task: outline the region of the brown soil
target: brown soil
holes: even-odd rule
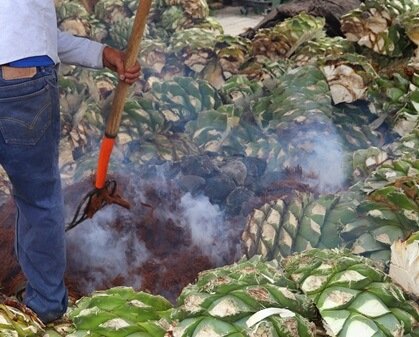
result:
[[[16,212],[15,210],[15,206],[12,200],[8,200],[0,209],[1,218],[0,223],[0,291],[8,296],[16,293],[24,282],[24,278],[14,253],[14,228]]]
[[[82,267],[77,262],[84,257],[78,255],[76,243],[70,244],[68,248],[67,284],[73,296],[78,297],[87,293],[79,279],[95,284],[95,289],[105,289],[113,286],[124,285],[129,285],[139,290],[143,290],[164,296],[170,300],[174,301],[184,287],[189,283],[193,282],[199,272],[215,267],[210,258],[204,255],[199,248],[192,243],[190,232],[184,225],[177,223],[181,193],[174,184],[169,182],[163,186],[157,182],[152,182],[141,186],[142,199],[138,201],[138,194],[127,180],[118,178],[119,188],[123,195],[131,204],[129,215],[122,213],[109,229],[121,237],[125,237],[129,234],[135,242],[143,242],[150,256],[146,261],[139,259],[135,252],[127,246],[125,253],[129,271],[125,274],[99,282],[94,278],[97,273],[106,274],[106,271],[99,266]],[[79,198],[85,188],[82,184],[75,184],[66,192],[66,199],[73,200],[75,195]],[[137,276],[141,276],[141,287],[137,287],[132,281]],[[233,262],[233,256],[225,257],[227,261]],[[85,222],[78,226],[89,226]]]
[[[203,255],[198,248],[191,243],[191,237],[187,230],[162,214],[169,210],[176,211],[179,196],[179,191],[173,191],[168,202],[162,199],[168,197],[167,193],[160,193],[154,186],[148,185],[144,191],[148,205],[141,204],[133,205],[130,219],[122,218],[117,220],[113,225],[113,230],[122,233],[128,229],[123,226],[125,222],[135,221],[135,230],[133,234],[144,243],[151,255],[149,259],[142,264],[135,264],[136,256],[130,256],[129,247],[127,247],[127,261],[131,263],[129,275],[120,275],[102,282],[96,282],[95,275],[98,271],[106,274],[105,270],[98,270],[103,267],[81,268],[77,262],[84,257],[79,255],[77,244],[68,245],[68,263],[66,277],[66,282],[71,297],[78,298],[89,293],[82,286],[81,280],[92,282],[97,290],[120,285],[129,285],[130,279],[136,275],[142,276],[141,289],[156,294],[160,294],[173,301],[188,283],[193,282],[199,272],[214,267],[209,258]],[[14,255],[14,231],[15,211],[14,202],[10,201],[0,208],[2,218],[0,225],[0,292],[8,296],[14,295],[19,287],[24,283],[24,277]],[[72,186],[67,190],[66,197],[76,200],[82,196],[91,185],[85,182],[84,184],[77,184]],[[77,226],[85,226],[88,224],[82,223]],[[132,230],[132,224],[128,230]]]

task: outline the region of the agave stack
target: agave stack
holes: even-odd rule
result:
[[[411,43],[404,33],[398,21],[400,15],[412,11],[419,3],[415,0],[402,0],[398,1],[386,0],[367,0],[358,8],[341,17],[341,28],[346,37],[350,41],[356,42],[361,46],[365,46],[373,50],[377,53],[394,57],[402,56],[406,49]]]
[[[413,332],[419,325],[419,308],[416,302],[410,301],[402,289],[391,282],[387,275],[370,260],[351,254],[346,251],[313,249],[288,258],[282,262],[286,275],[296,282],[301,290],[313,300],[321,315],[324,325],[329,336],[346,337],[361,336],[365,337],[386,336],[403,336]]]
[[[155,296],[142,292],[135,292],[132,288],[122,287],[119,287],[101,291],[94,292],[91,296],[81,298],[69,312],[69,316],[72,320],[76,330],[66,336],[71,337],[104,336],[110,336],[121,337],[131,335],[137,335],[155,337],[163,337],[168,325],[168,319],[172,306],[167,300],[160,296]]]
[[[260,258],[256,257],[247,261],[242,261],[236,264],[200,273],[196,283],[185,288],[178,299],[178,306],[173,317],[178,320],[171,333],[176,337],[197,336],[203,335],[210,336],[220,336],[233,335],[238,337],[250,336],[307,337],[315,336],[315,325],[309,321],[316,319],[316,312],[311,302],[304,296],[295,291],[295,285],[279,273],[276,265],[272,262],[263,262]]]
[[[322,37],[325,34],[323,30],[325,22],[324,18],[317,18],[305,13],[302,13],[294,17],[287,19],[270,29],[260,29],[257,33],[252,41],[253,51],[253,56],[265,57],[273,61],[290,57],[300,45],[307,41]]]

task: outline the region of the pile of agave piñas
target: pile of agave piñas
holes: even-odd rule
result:
[[[361,7],[341,17],[343,37],[328,37],[323,29],[324,19],[302,14],[286,20],[272,28],[260,30],[252,40],[223,34],[221,26],[208,15],[208,7],[204,0],[155,0],[140,55],[143,71],[140,83],[130,94],[123,117],[114,166],[135,166],[181,161],[191,155],[215,154],[219,157],[239,156],[264,160],[269,171],[279,173],[291,167],[301,167],[312,190],[280,194],[250,212],[241,239],[245,257],[236,264],[202,272],[194,283],[185,288],[174,305],[163,298],[127,288],[112,288],[81,299],[70,308],[68,316],[74,323],[46,327],[28,312],[6,299],[0,301],[0,336],[124,336],[137,337],[229,336],[300,337],[311,336],[364,337],[415,337],[419,335],[419,108],[419,2],[415,0],[365,0]],[[65,66],[61,68],[62,146],[61,164],[64,180],[72,183],[95,168],[98,143],[117,80],[114,74],[105,70],[93,72]],[[129,0],[99,0],[90,12],[75,0],[56,0],[59,27],[119,47],[126,45],[137,1]],[[333,176],[334,171],[341,170],[343,183],[326,179],[320,184],[322,170]],[[339,160],[322,155],[336,151]],[[320,171],[311,165],[317,160]]]

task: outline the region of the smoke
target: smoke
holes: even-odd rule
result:
[[[324,193],[333,193],[343,188],[346,181],[347,180],[345,164],[345,154],[339,135],[331,132],[329,135],[322,137],[315,138],[312,143],[313,151],[305,158],[301,164],[304,172],[311,173],[315,176],[308,179],[308,183],[313,186],[315,186],[318,191]]]
[[[186,226],[190,228],[192,240],[195,245],[200,248],[205,255],[211,258],[214,263],[218,266],[223,263],[223,257],[227,256],[231,248],[231,244],[228,234],[230,230],[224,220],[224,215],[218,205],[211,204],[208,197],[201,195],[194,198],[189,192],[181,198],[181,207],[182,221]]]
[[[177,190],[176,178],[170,180],[169,165],[159,165],[154,168],[155,170],[151,180],[154,187],[159,194],[158,198],[154,197],[159,205],[155,215],[162,223],[169,219],[186,230],[190,234],[191,244],[197,247],[201,250],[202,254],[208,257],[214,265],[220,266],[226,263],[226,257],[239,251],[239,247],[235,247],[236,243],[232,243],[232,238],[240,234],[238,233],[232,233],[231,226],[225,219],[225,215],[219,205],[212,204],[207,196],[201,195],[194,196],[189,192],[185,194]],[[145,191],[150,181],[141,183],[139,180],[133,185],[135,192],[135,203],[147,202],[150,203],[150,196],[145,195]]]
[[[67,241],[68,245],[72,252],[78,252],[75,254],[69,254],[68,263],[72,270],[82,271],[82,275],[89,276],[86,278],[80,278],[81,285],[87,292],[91,292],[97,289],[97,285],[109,284],[115,279],[119,277],[123,277],[131,287],[137,288],[141,288],[141,279],[140,275],[132,272],[131,268],[140,266],[149,258],[149,254],[143,242],[139,241],[135,234],[130,231],[132,227],[125,219],[122,232],[115,229],[115,223],[121,221],[121,215],[127,211],[116,210],[116,206],[108,206],[96,214],[92,220],[87,220],[72,230],[68,234]]]

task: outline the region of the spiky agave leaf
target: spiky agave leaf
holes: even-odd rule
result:
[[[91,29],[89,19],[89,14],[86,9],[83,5],[76,1],[68,1],[60,0],[55,2],[57,17],[57,24],[60,29],[68,32],[75,35],[82,36],[89,36]]]
[[[206,17],[206,18],[198,20],[197,20],[193,23],[193,27],[186,27],[189,28],[198,28],[213,31],[218,35],[220,35],[224,34],[224,29],[222,25],[221,25],[219,21],[212,17]]]
[[[345,147],[352,151],[360,149],[365,149],[373,146],[380,147],[384,145],[385,137],[383,133],[374,129],[373,122],[377,120],[377,115],[371,112],[367,106],[359,103],[355,104],[346,104],[336,107],[333,111],[332,121],[342,137],[345,141]]]
[[[171,52],[182,58],[186,65],[195,72],[200,73],[214,56],[214,47],[216,43],[216,35],[211,31],[195,28],[191,28],[176,32],[173,36],[172,36],[169,49]]]
[[[76,302],[76,306],[70,310],[69,316],[73,321],[76,331],[68,336],[74,337],[82,335],[87,336],[126,336],[130,334],[136,334],[153,337],[159,336],[163,337],[165,332],[165,318],[168,317],[172,306],[167,300],[160,296],[156,296],[141,292],[135,292],[132,288],[122,287],[117,287],[102,291],[94,292],[91,296],[82,298]]]
[[[209,8],[207,2],[204,0],[163,0],[163,3],[167,6],[175,6],[173,5],[181,6],[187,15],[194,19],[202,19],[208,17],[209,13]]]
[[[170,31],[177,31],[182,30],[191,25],[192,23],[191,19],[189,18],[180,6],[170,6],[172,7],[165,8],[161,15],[162,15],[160,24],[163,29]]]
[[[168,127],[164,115],[156,108],[151,100],[146,99],[135,96],[133,96],[126,102],[124,110],[125,113],[122,117],[121,123],[131,135],[132,139],[139,139],[144,135],[151,132],[152,133],[164,131]]]
[[[330,212],[338,202],[339,198],[331,195],[316,198],[309,193],[297,192],[290,198],[277,199],[266,204],[259,209],[253,211],[249,218],[242,236],[242,241],[247,256],[250,257],[256,254],[260,254],[269,260],[274,259],[280,261],[285,257],[295,252],[299,252],[316,247],[327,248],[332,248],[340,246],[340,239],[338,235],[339,229],[339,223],[329,222],[328,217]]]
[[[140,63],[142,67],[142,71],[153,74],[160,74],[166,64],[167,45],[162,41],[158,39],[145,39],[141,42],[140,55]]]
[[[404,28],[407,35],[412,42],[418,46],[419,46],[419,4],[415,4],[417,5],[413,7],[413,9],[405,12],[400,19],[401,24]]]
[[[109,97],[115,90],[119,80],[116,73],[106,69],[104,70],[98,70],[94,72],[89,72],[89,75],[85,81],[88,86],[89,90],[89,94],[94,97],[97,102],[101,103]]]
[[[134,140],[126,144],[122,150],[124,160],[128,163],[139,165],[145,164],[149,162],[174,161],[178,161],[188,156],[199,154],[199,150],[195,144],[183,133],[172,134],[172,133],[167,132],[165,133],[157,133],[153,134],[147,133],[139,140]]]
[[[341,232],[341,236],[350,246],[353,252],[359,254],[385,261],[390,259],[390,245],[397,240],[404,239],[412,232],[419,228],[418,173],[417,161],[399,159],[392,162],[387,162],[382,165],[368,177],[362,186],[363,191],[368,193],[367,197],[356,206],[357,218],[346,221]]]
[[[199,113],[197,120],[189,122],[186,126],[186,132],[190,135],[193,142],[202,150],[206,152],[222,153],[231,155],[238,154],[243,154],[243,145],[251,140],[247,139],[246,125],[241,122],[240,118],[243,113],[241,109],[233,105],[224,105],[217,110],[207,110]]]
[[[308,118],[298,118],[298,116],[310,113],[324,115],[330,118],[333,114],[330,99],[328,86],[322,73],[317,67],[311,66],[307,66],[286,71],[283,76],[279,78],[279,84],[273,88],[270,96],[263,97],[253,105],[252,110],[256,120],[261,127],[268,130],[276,130],[281,127],[281,123],[286,124],[282,117],[289,121],[293,121],[297,117],[296,123],[301,123]]]
[[[416,128],[409,134],[403,137],[397,141],[391,144],[387,149],[391,154],[397,157],[402,157],[405,159],[414,159],[419,158],[419,128]]]
[[[238,106],[243,105],[246,100],[250,101],[251,100],[262,96],[262,92],[263,88],[258,82],[250,80],[244,75],[236,75],[229,78],[220,90],[222,96],[224,101],[230,104],[234,104]]]
[[[262,59],[254,57],[250,57],[243,63],[239,70],[239,75],[245,75],[250,80],[254,81],[258,81],[260,85],[272,81],[276,81],[286,72],[295,66],[287,60],[283,59],[276,61],[272,61],[268,59]]]
[[[341,28],[346,37],[350,41],[357,42],[359,45],[367,47],[382,55],[397,56],[401,56],[410,43],[404,34],[398,22],[399,16],[412,10],[418,4],[416,0],[400,0],[396,1],[390,0],[367,0],[358,8],[341,17]]]
[[[413,76],[410,80],[405,74],[395,72],[390,77],[384,75],[375,79],[368,89],[368,98],[370,102],[370,106],[371,110],[376,112],[382,118],[386,120],[393,126],[393,130],[402,136],[406,135],[419,125],[419,96],[417,88],[411,81],[416,81]]]
[[[134,17],[126,17],[114,22],[113,22],[109,29],[109,33],[108,44],[112,46],[121,50],[127,49],[128,42],[132,29],[134,21]]]
[[[308,64],[314,64],[323,59],[329,57],[335,57],[354,52],[354,48],[353,44],[349,41],[341,37],[323,37],[318,39],[308,41],[303,44],[297,49],[292,57],[292,61],[293,60],[300,66]]]
[[[371,147],[367,149],[361,149],[354,152],[352,156],[352,166],[353,174],[355,181],[363,180],[388,159],[388,153],[376,147]]]
[[[106,24],[110,27],[115,23],[133,15],[125,6],[123,0],[99,0],[95,6],[95,15],[98,19]]]
[[[410,236],[407,240],[394,242],[391,247],[391,261],[389,275],[395,283],[399,284],[407,293],[412,294],[419,298],[419,231]]]
[[[216,52],[221,66],[223,70],[224,77],[227,79],[233,75],[238,74],[241,67],[247,59],[251,49],[251,44],[249,40],[240,37],[236,37],[227,35],[221,35],[217,37],[217,42],[215,46]]]
[[[167,123],[176,127],[183,128],[185,123],[190,120],[195,119],[198,113],[205,110],[219,107],[221,103],[220,97],[214,88],[207,82],[203,80],[196,80],[186,77],[177,77],[170,81],[160,82],[155,82],[149,94],[152,98],[156,109],[162,113]]]
[[[386,336],[402,336],[413,331],[419,325],[419,307],[405,295],[401,289],[391,282],[384,272],[375,266],[373,261],[351,254],[347,251],[313,249],[287,258],[282,264],[287,275],[299,284],[300,289],[313,300],[320,313],[329,336],[346,337],[361,336],[365,337]]]
[[[274,86],[270,95],[257,99],[250,107],[256,121],[265,134],[254,142],[246,145],[246,154],[267,160],[269,168],[275,171],[281,171],[288,167],[301,166],[306,174],[310,172],[321,177],[318,181],[322,187],[329,188],[336,184],[340,185],[346,179],[344,176],[345,168],[343,164],[346,150],[344,140],[340,135],[332,120],[334,113],[328,86],[322,73],[317,67],[311,66],[288,70],[279,78],[278,85]],[[331,173],[325,175],[327,171]],[[340,158],[337,162],[336,158]]]
[[[90,19],[90,36],[93,40],[104,43],[108,38],[109,36],[109,29],[107,25],[103,22],[94,17]]]
[[[314,336],[314,325],[304,318],[312,319],[316,317],[315,309],[306,298],[293,291],[294,285],[277,271],[274,263],[264,262],[257,257],[247,261],[242,261],[236,264],[200,273],[197,282],[185,288],[178,299],[178,308],[173,316],[180,321],[173,329],[173,335],[178,337],[208,334],[212,336],[223,336],[227,333],[238,337],[251,335],[304,337],[309,336]]]
[[[260,29],[257,33],[252,41],[254,56],[264,56],[274,61],[283,58],[287,58],[291,56],[300,45],[307,41],[315,39],[324,36],[324,30],[325,20],[322,18],[317,18],[305,13],[300,13],[299,15],[285,20],[271,29]]]

